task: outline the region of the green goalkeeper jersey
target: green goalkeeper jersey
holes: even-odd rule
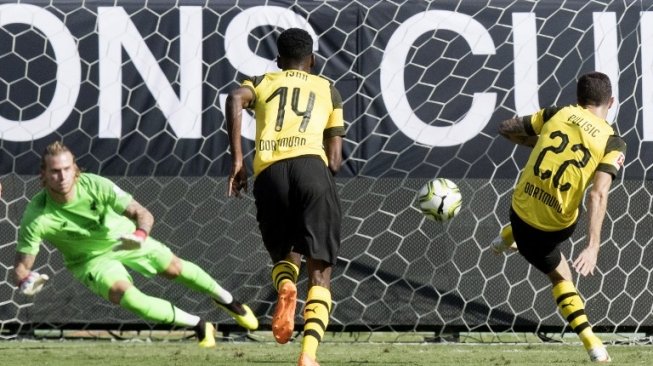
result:
[[[75,196],[73,200],[63,204],[53,201],[45,188],[36,194],[28,204],[22,218],[18,235],[17,251],[22,253],[36,255],[42,241],[46,241],[58,249],[63,256],[66,266],[82,263],[92,258],[112,250],[113,246],[117,244],[121,235],[135,231],[135,223],[122,214],[132,200],[132,196],[107,179],[94,174],[82,173],[75,184]]]

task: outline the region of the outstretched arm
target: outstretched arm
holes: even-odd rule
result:
[[[502,121],[499,126],[499,134],[516,144],[532,147],[534,146],[538,139],[538,135],[530,135],[528,134],[524,125],[523,118],[519,117],[515,117],[510,119]]]
[[[29,296],[34,296],[42,290],[45,284],[49,279],[48,275],[39,273],[31,270],[35,260],[35,255],[22,253],[23,252],[16,252],[14,267],[14,280],[16,285],[20,290],[22,294]]]
[[[583,276],[593,273],[596,265],[601,239],[601,230],[604,218],[606,213],[609,191],[612,181],[612,176],[606,172],[596,171],[592,187],[589,193],[588,206],[588,229],[587,246],[581,252],[573,263],[574,269]]]
[[[229,177],[227,195],[239,197],[241,189],[247,193],[247,172],[243,162],[243,158],[241,138],[242,114],[243,109],[249,106],[254,97],[253,91],[249,88],[245,87],[240,87],[230,93],[226,101],[226,113],[227,131],[229,135],[230,145],[230,150],[232,158],[232,162],[231,171]]]
[[[14,281],[17,286],[26,278],[27,278],[30,273],[35,261],[35,255],[27,254],[19,252],[16,252],[15,256],[14,267]]]

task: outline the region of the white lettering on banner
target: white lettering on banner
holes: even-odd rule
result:
[[[259,27],[268,26],[278,27],[284,29],[296,27],[306,30],[312,37],[314,41],[314,51],[318,51],[318,39],[317,35],[306,19],[289,9],[276,6],[258,6],[246,9],[237,14],[230,22],[225,33],[225,47],[226,57],[235,68],[242,73],[252,76],[257,75],[261,75],[266,72],[277,71],[276,60],[270,60],[259,56],[247,47],[249,36],[253,30]]]
[[[14,141],[30,141],[46,136],[56,131],[66,120],[74,108],[80,90],[81,80],[81,61],[74,38],[64,24],[55,16],[46,10],[38,6],[23,4],[0,5],[0,28],[9,24],[26,24],[42,32],[47,38],[52,47],[57,64],[56,85],[52,99],[45,111],[38,116],[30,120],[12,121],[0,116],[0,135],[3,140]]]
[[[514,91],[516,115],[521,116],[528,115],[533,113],[540,109],[538,90],[538,84],[536,18],[534,13],[512,13],[513,31],[512,33],[514,46],[513,48],[514,62],[514,79],[515,87]]]
[[[180,24],[180,94],[179,98],[140,34],[128,15],[122,7],[98,7],[99,59],[99,138],[120,138],[122,134],[122,48],[127,53],[141,76],[176,135],[180,138],[202,138],[202,132],[202,11],[201,7],[191,7],[181,6],[179,10]]]
[[[123,7],[98,7],[99,120],[98,124],[99,138],[120,138],[122,134],[122,86],[123,50],[127,54],[179,139],[202,139],[203,31],[202,6],[179,6],[179,47],[179,97],[136,27]],[[401,24],[390,37],[380,64],[381,95],[389,115],[400,131],[419,143],[431,146],[452,146],[464,143],[479,134],[491,118],[496,105],[496,93],[480,92],[474,94],[469,110],[454,125],[446,127],[433,126],[417,117],[406,96],[404,73],[407,57],[416,40],[427,32],[446,30],[456,32],[466,41],[474,55],[494,55],[496,50],[488,30],[471,16],[450,11],[432,10],[414,15]],[[0,4],[0,27],[12,24],[25,24],[43,33],[53,50],[57,67],[56,82],[52,99],[41,115],[29,120],[12,121],[0,116],[0,138],[9,141],[29,141],[44,137],[56,131],[73,112],[81,86],[81,62],[75,39],[62,21],[42,7],[26,4]],[[241,11],[228,24],[225,34],[225,56],[235,69],[247,75],[257,75],[276,69],[275,61],[259,56],[247,46],[249,36],[256,27],[269,26],[282,28],[297,27],[305,29],[313,36],[317,50],[317,35],[306,19],[288,9],[275,6],[256,6]],[[530,114],[540,108],[538,97],[538,63],[536,17],[535,13],[512,13],[514,50],[515,108],[518,115]],[[618,27],[617,14],[613,12],[592,12],[595,69],[606,73],[613,82],[613,94],[618,100],[619,90]],[[640,46],[641,66],[643,141],[653,141],[653,48]],[[649,45],[653,40],[653,12],[640,12],[641,45]],[[243,114],[243,138],[254,140],[255,124],[250,114]],[[618,111],[618,103],[609,111],[608,120],[613,121]],[[224,112],[226,94],[220,94],[217,101]]]
[[[539,103],[538,94],[537,40],[535,14],[531,13],[512,13],[513,24],[515,85],[515,98],[516,114],[520,116],[531,114],[542,108]],[[609,76],[612,82],[613,95],[616,100],[609,112],[607,120],[612,123],[618,112],[618,86],[619,74],[616,13],[606,12],[604,13],[593,13],[594,31],[595,69],[603,72]]]
[[[641,86],[642,88],[642,104],[644,107],[642,111],[643,126],[642,141],[653,141],[653,47],[649,46],[653,43],[653,12],[642,12],[640,20],[641,38],[640,43],[647,46],[638,48],[641,52],[642,72]]]
[[[232,19],[225,32],[225,46],[226,56],[232,66],[245,75],[252,76],[279,70],[276,64],[276,60],[267,59],[257,55],[248,46],[248,38],[252,31],[258,27],[267,26],[274,26],[286,29],[296,27],[306,30],[313,38],[313,50],[318,52],[318,38],[316,33],[305,18],[286,8],[274,6],[257,6],[242,11]],[[256,131],[255,121],[252,116],[243,112],[241,133],[244,138],[254,140]],[[220,110],[225,111],[225,103],[227,94],[219,94]]]
[[[404,76],[405,65],[409,53],[416,40],[426,32],[442,29],[453,31],[459,34],[467,41],[474,55],[491,55],[495,53],[494,42],[485,28],[470,16],[449,11],[431,10],[412,16],[400,25],[398,29],[393,33],[384,52],[380,68],[381,91],[384,103],[392,120],[403,133],[419,143],[431,146],[452,146],[464,143],[479,134],[490,119],[494,111],[496,100],[496,93],[474,93],[471,107],[465,116],[452,126],[448,127],[431,126],[416,116],[406,96],[406,90]]]
[[[612,87],[612,93],[615,99],[612,107],[608,112],[607,121],[613,123],[617,115],[619,107],[618,97],[619,93],[619,71],[618,56],[617,25],[616,14],[612,12],[607,12],[603,13],[593,13],[595,62],[595,69],[605,73],[610,78]]]

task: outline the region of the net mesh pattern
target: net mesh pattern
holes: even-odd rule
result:
[[[260,240],[253,198],[229,199],[225,194],[230,162],[224,115],[225,96],[246,77],[274,70],[275,40],[280,31],[293,25],[310,29],[317,40],[315,71],[332,80],[343,96],[347,133],[344,146],[345,160],[337,182],[344,212],[342,249],[332,282],[334,305],[330,326],[335,330],[458,332],[463,334],[568,331],[554,304],[548,281],[517,254],[495,257],[488,245],[507,222],[511,192],[529,150],[514,146],[496,134],[496,122],[551,105],[573,103],[577,75],[599,68],[612,76],[619,107],[615,127],[628,143],[626,167],[611,189],[598,266],[594,276],[575,280],[578,290],[585,300],[588,316],[597,329],[612,333],[649,332],[652,322],[651,184],[652,146],[646,134],[644,80],[649,67],[641,47],[649,38],[639,21],[653,8],[653,2],[569,1],[267,1],[242,1],[160,3],[36,1],[32,5],[0,1],[0,167],[3,177],[0,230],[0,337],[11,337],[27,328],[67,326],[155,329],[133,315],[91,294],[65,270],[60,254],[45,242],[34,269],[52,276],[47,288],[34,299],[21,295],[13,286],[13,257],[20,218],[29,198],[41,188],[38,176],[39,154],[48,143],[61,139],[73,149],[83,170],[108,176],[153,212],[156,221],[152,236],[169,245],[177,255],[197,263],[256,312],[263,328],[269,327],[276,296],[270,283],[270,262]],[[459,215],[448,223],[427,221],[415,206],[416,191],[430,178],[447,177],[460,185],[464,203]],[[200,295],[167,280],[134,277],[135,284],[146,293],[167,299],[183,309],[228,326],[235,322]],[[586,242],[585,206],[575,235],[562,248],[566,257],[575,258]],[[249,115],[244,116],[246,163],[251,167],[253,142]],[[306,294],[305,268],[299,284],[300,302]],[[105,25],[118,20],[127,24],[122,32]],[[102,68],[115,63],[119,78]],[[193,107],[185,98],[200,97],[201,105]],[[79,74],[79,82],[63,82]],[[119,40],[116,52],[110,35]],[[65,45],[72,39],[75,53]],[[198,22],[200,39],[193,37]],[[406,55],[399,64],[394,56]]]

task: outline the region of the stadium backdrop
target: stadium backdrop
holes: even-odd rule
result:
[[[653,48],[653,1],[421,1],[384,2],[366,1],[197,1],[155,2],[142,5],[127,1],[57,2],[0,2],[0,170],[4,185],[0,234],[0,335],[36,328],[154,327],[90,294],[64,270],[59,254],[46,244],[35,267],[54,278],[34,301],[17,293],[10,282],[16,232],[23,207],[38,188],[39,155],[45,145],[60,138],[73,148],[84,170],[110,176],[152,210],[158,220],[152,235],[169,244],[180,255],[198,263],[258,312],[263,328],[268,327],[275,296],[269,283],[269,261],[261,245],[251,195],[244,200],[226,199],[225,177],[230,167],[223,109],[226,94],[246,76],[274,70],[275,36],[289,26],[303,27],[316,37],[317,71],[334,81],[343,96],[347,129],[344,166],[337,179],[344,209],[343,244],[333,283],[332,329],[432,330],[441,333],[486,330],[497,332],[561,330],[564,323],[553,306],[548,283],[518,256],[494,257],[486,246],[506,221],[511,188],[528,152],[496,137],[496,121],[554,104],[573,103],[575,79],[581,73],[597,69],[610,75],[620,107],[609,115],[628,144],[626,168],[613,187],[597,274],[578,283],[591,318],[603,331],[648,331],[652,324],[651,184],[653,153]],[[460,184],[465,202],[461,214],[448,224],[425,221],[414,206],[415,192],[429,177],[447,177]],[[233,322],[200,297],[166,281],[136,279],[136,283],[148,293],[170,299],[183,309],[204,315],[227,326]],[[246,148],[253,148],[251,116],[245,117]],[[571,242],[584,246],[585,224],[583,219]],[[575,255],[571,245],[565,245],[565,254]]]

